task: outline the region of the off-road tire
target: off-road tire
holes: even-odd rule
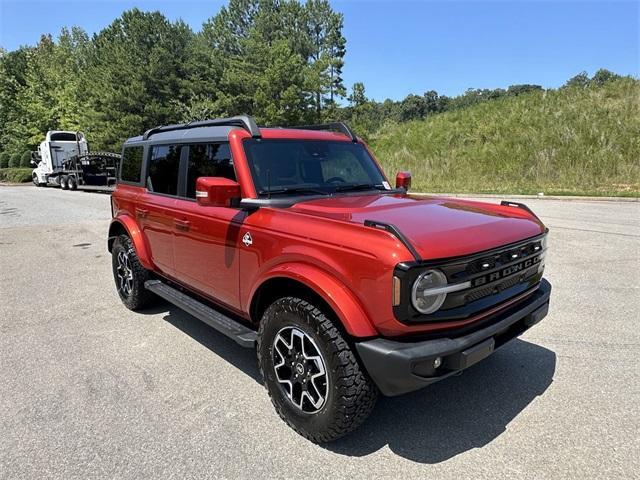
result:
[[[68,177],[64,175],[62,176],[61,176],[59,180],[59,184],[62,190],[68,190],[69,188],[68,181]]]
[[[378,389],[361,366],[354,353],[340,331],[328,316],[310,302],[294,297],[285,297],[276,301],[267,308],[260,322],[257,348],[258,360],[263,380],[276,411],[285,422],[298,433],[315,443],[321,443],[333,441],[355,430],[367,419],[374,407],[378,394]],[[292,326],[300,330],[310,337],[318,348],[326,366],[328,385],[325,403],[316,413],[307,413],[298,408],[289,398],[276,377],[274,357],[274,340],[281,329]]]
[[[115,240],[112,247],[112,268],[117,291],[120,298],[126,307],[131,310],[136,311],[150,306],[157,301],[157,297],[151,292],[145,288],[144,283],[150,279],[150,272],[142,266],[138,258],[130,238],[126,235],[120,235]],[[120,253],[124,253],[127,257],[132,276],[130,292],[127,293],[122,291],[118,275],[119,257]]]
[[[77,182],[74,176],[68,176],[67,179],[67,185],[69,189],[70,190],[74,191],[77,190]]]

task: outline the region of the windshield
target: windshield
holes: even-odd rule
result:
[[[75,141],[80,140],[83,138],[79,134],[77,138],[75,133],[67,132],[59,132],[55,133],[50,134],[50,141]]]
[[[293,194],[291,195],[310,194],[316,195],[361,190],[385,190],[389,187],[376,163],[361,144],[335,141],[283,140],[247,139],[244,144],[247,158],[258,196]]]

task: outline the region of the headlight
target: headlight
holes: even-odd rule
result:
[[[412,302],[414,307],[422,314],[429,314],[438,310],[444,302],[446,297],[446,292],[441,291],[447,284],[447,280],[445,275],[439,270],[427,270],[418,276],[413,285],[412,290]]]

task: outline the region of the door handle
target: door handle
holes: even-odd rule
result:
[[[142,218],[146,218],[148,214],[148,210],[144,209],[136,208],[136,213],[138,217]]]
[[[190,222],[185,220],[181,220],[175,219],[174,222],[176,229],[184,231],[188,231],[190,226]]]

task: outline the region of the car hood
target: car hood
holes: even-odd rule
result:
[[[538,235],[545,231],[544,225],[533,215],[524,209],[494,204],[442,197],[429,197],[397,194],[385,195],[348,195],[327,197],[298,203],[291,207],[291,211],[364,225],[365,220],[372,220],[394,225],[411,243],[423,259],[446,258],[470,254],[494,248]]]

